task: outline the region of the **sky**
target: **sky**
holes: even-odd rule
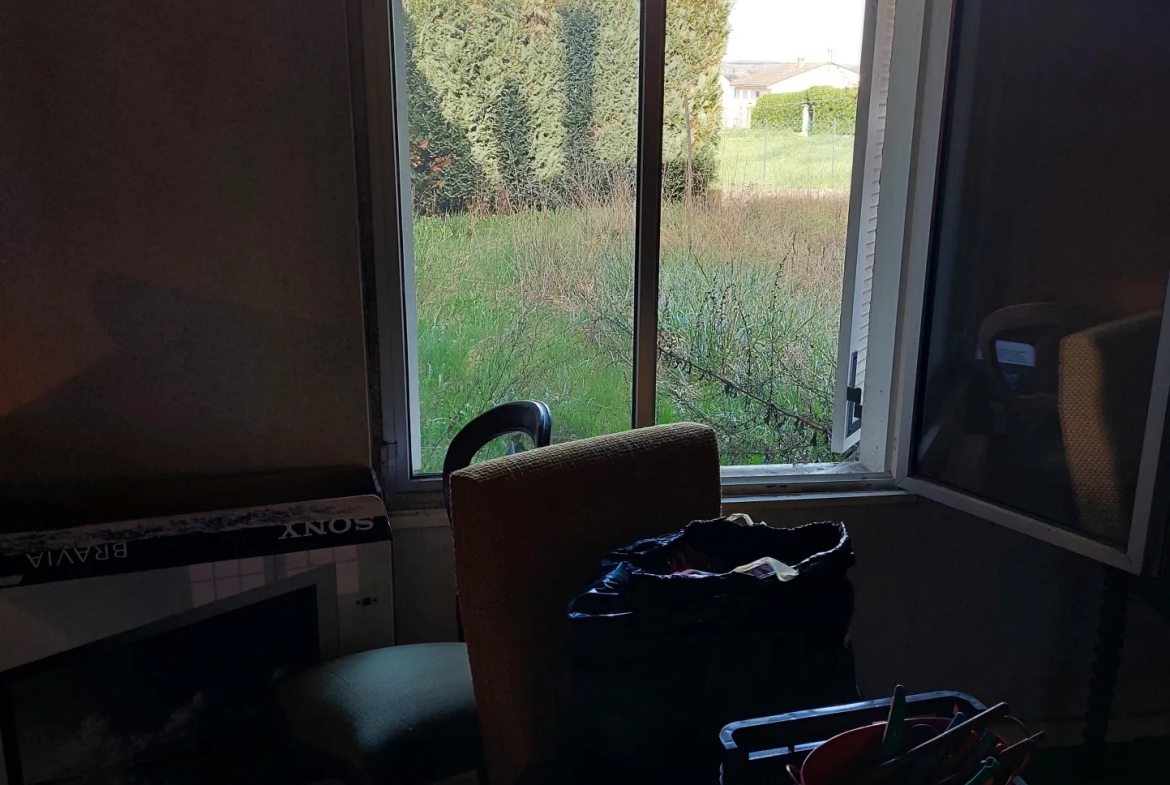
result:
[[[731,29],[726,60],[743,60],[791,61],[801,57],[810,60],[825,60],[832,59],[838,63],[854,64],[860,61],[864,0],[733,0],[730,22]]]

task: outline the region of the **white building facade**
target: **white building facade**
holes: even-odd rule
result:
[[[838,88],[859,87],[859,67],[828,62],[812,63],[801,60],[791,63],[778,63],[757,68],[745,73],[736,73],[726,65],[720,79],[722,91],[723,125],[727,128],[750,128],[752,110],[761,95],[801,92],[811,87],[821,86]]]

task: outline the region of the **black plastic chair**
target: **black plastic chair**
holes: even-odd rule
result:
[[[466,646],[462,643],[444,642],[393,646],[352,655],[328,662],[293,677],[278,688],[277,702],[294,737],[333,762],[337,779],[364,785],[420,785],[482,767],[482,747]],[[546,405],[532,400],[500,405],[476,417],[457,433],[445,457],[443,472],[444,497],[450,517],[449,478],[452,472],[469,465],[477,452],[494,438],[511,433],[528,434],[538,448],[551,441],[551,415]]]
[[[542,402],[530,400],[506,403],[495,407],[479,415],[463,427],[452,440],[445,457],[443,469],[443,496],[449,523],[451,519],[450,484],[451,474],[470,465],[476,454],[494,439],[510,434],[526,434],[532,439],[535,448],[547,446],[551,443],[552,417],[547,405]],[[464,635],[461,614],[457,600],[456,605],[456,616],[458,640],[463,643]],[[516,450],[509,449],[509,455]]]
[[[547,446],[551,443],[552,418],[548,406],[542,402],[529,400],[508,403],[497,406],[477,416],[458,432],[448,448],[443,465],[443,494],[448,520],[451,514],[450,497],[450,477],[452,473],[470,465],[475,455],[485,446],[498,437],[510,434],[526,434],[531,438],[536,448]]]

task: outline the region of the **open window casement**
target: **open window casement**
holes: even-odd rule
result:
[[[835,410],[832,447],[835,452],[842,453],[857,444],[861,435],[868,339],[869,335],[879,197],[894,33],[895,0],[872,0],[867,6],[867,21],[863,47],[862,80],[858,98],[857,140],[864,143],[856,145],[845,266],[835,394]]]
[[[1097,157],[1093,150],[1117,148],[1170,86],[1170,75],[1135,85],[1119,62],[1130,36],[1152,36],[1149,18],[1118,13],[1117,7],[1068,6],[1063,0],[1034,0],[1023,15],[1017,0],[926,0],[924,7],[922,61],[918,70],[910,190],[899,217],[881,215],[879,245],[895,222],[904,227],[891,427],[894,480],[907,490],[1125,571],[1150,574],[1165,560],[1163,531],[1170,506],[1170,468],[1164,453],[1170,374],[1170,320],[1165,320],[1170,260],[1152,228],[1161,225],[1161,205],[1170,204],[1170,153]],[[863,213],[856,262],[850,352],[861,350],[854,385],[863,388],[867,288]],[[1091,81],[1106,93],[1129,91],[1106,127],[1101,127],[1094,100],[1078,86]],[[1041,93],[1054,115],[1028,102]],[[1170,36],[1170,19],[1157,33]],[[886,260],[879,251],[879,280]],[[1109,41],[1095,34],[1111,28]],[[1072,13],[1077,24],[1060,25]],[[1090,62],[1077,53],[1095,51]]]

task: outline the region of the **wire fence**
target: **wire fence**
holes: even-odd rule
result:
[[[742,192],[782,192],[805,191],[847,193],[850,186],[854,140],[852,122],[847,125],[848,134],[841,132],[841,123],[836,119],[821,122],[828,128],[814,128],[808,101],[789,105],[804,112],[799,131],[793,130],[795,123],[775,124],[767,120],[752,123],[747,128],[725,128],[721,142],[715,187],[723,191]]]

